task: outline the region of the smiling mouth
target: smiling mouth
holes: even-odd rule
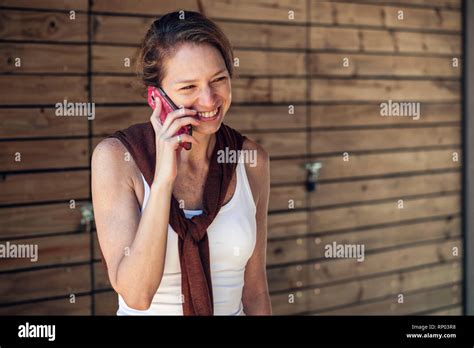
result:
[[[220,110],[220,106],[215,109],[211,111],[205,112],[198,112],[197,115],[202,118],[211,118],[215,116],[219,111]]]
[[[207,122],[213,121],[221,117],[221,113],[222,105],[211,111],[205,112],[198,112],[197,115],[199,119],[199,120],[204,122],[209,121]]]

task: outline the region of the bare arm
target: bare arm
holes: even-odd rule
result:
[[[170,113],[163,125],[157,120],[162,106],[157,101],[157,107],[150,118],[155,132],[156,147],[156,162],[155,175],[150,191],[150,195],[145,208],[141,214],[134,190],[133,176],[140,172],[131,158],[130,162],[125,160],[126,149],[118,139],[105,139],[95,148],[92,158],[92,194],[97,231],[101,249],[108,267],[108,274],[112,286],[124,299],[128,306],[140,310],[148,309],[162,279],[165,260],[171,196],[178,169],[177,150],[179,145],[174,135],[180,127],[186,124],[200,124],[188,115],[196,112],[185,109],[181,109]],[[193,136],[184,134],[183,140],[199,145]]]
[[[272,315],[266,273],[267,224],[268,205],[270,188],[270,183],[269,156],[261,146],[252,141],[247,141],[246,143],[249,149],[257,150],[257,165],[253,168],[249,166],[247,171],[252,190],[257,192],[256,197],[256,208],[257,238],[254,251],[246,266],[245,275],[245,283],[243,291],[243,298],[244,312],[248,315]]]
[[[148,202],[140,218],[140,208],[134,192],[132,179],[134,163],[125,161],[125,147],[116,139],[106,139],[99,144],[94,151],[92,159],[92,194],[97,231],[101,249],[107,264],[109,278],[112,286],[123,298],[130,307],[140,310],[145,310],[149,308],[153,296],[159,285],[163,274],[169,217],[170,201],[172,186],[153,184]]]

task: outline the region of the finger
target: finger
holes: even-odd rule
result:
[[[184,133],[180,135],[181,137],[181,143],[188,142],[193,143],[191,144],[199,145],[199,143],[193,136]],[[180,144],[179,145],[179,140],[178,136],[175,136],[171,139],[173,139],[174,148],[176,149]]]
[[[154,108],[151,116],[150,119],[151,123],[156,125],[157,124],[162,127],[161,122],[159,116],[160,116],[162,108],[161,100],[159,98],[155,98],[155,108]]]
[[[164,123],[163,124],[163,128],[165,132],[169,127],[171,123],[175,120],[182,117],[187,116],[187,115],[192,116],[197,114],[197,111],[192,109],[180,108],[180,109],[173,111],[168,114]]]
[[[201,123],[200,121],[192,117],[186,116],[188,117],[183,117],[175,120],[168,128],[164,133],[165,134],[169,137],[173,136],[175,134],[179,131],[179,129],[190,124],[195,126],[199,126]]]

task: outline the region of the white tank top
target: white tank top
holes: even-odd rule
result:
[[[244,273],[247,262],[253,252],[256,242],[256,208],[247,176],[244,162],[239,162],[236,167],[237,177],[235,192],[229,202],[222,206],[218,214],[207,229],[210,253],[210,263],[215,315],[244,315],[242,301],[242,292],[244,284]],[[118,294],[119,302],[118,315],[183,315],[181,289],[181,274],[178,249],[178,236],[169,224],[164,273],[159,287],[148,310],[138,310],[128,307],[122,297]],[[143,204],[141,210],[145,208],[150,192],[150,188],[142,175],[145,191]],[[185,216],[189,218],[201,214],[202,210],[184,210]]]

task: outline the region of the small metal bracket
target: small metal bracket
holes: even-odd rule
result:
[[[81,225],[86,227],[87,232],[90,232],[92,227],[92,223],[94,220],[93,207],[91,203],[87,203],[82,206],[81,207],[81,214],[82,216],[81,221]]]
[[[316,161],[317,162],[312,162],[304,164],[304,168],[307,172],[306,188],[308,192],[312,192],[316,190],[316,183],[320,173],[320,171],[322,167],[322,162]]]

